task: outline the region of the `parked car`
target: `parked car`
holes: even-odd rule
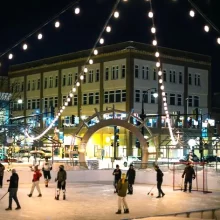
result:
[[[189,161],[189,154],[186,154],[188,155],[184,155],[182,158],[181,157],[179,161],[181,162],[185,162]],[[201,161],[200,160],[199,157],[195,154],[194,153],[192,160],[192,161],[197,162]]]
[[[207,155],[205,156],[204,157],[204,162],[208,162],[206,163],[212,162],[216,162],[217,159],[217,162],[220,162],[220,157],[219,157],[212,155]]]

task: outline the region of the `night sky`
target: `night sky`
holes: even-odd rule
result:
[[[77,51],[92,48],[103,26],[111,11],[116,0],[81,0],[79,4],[81,11],[80,15],[75,15],[71,8],[57,19],[61,22],[61,26],[58,30],[54,28],[54,22],[50,23],[41,30],[44,36],[42,41],[37,41],[37,33],[25,41],[29,46],[29,50],[24,52],[21,48],[22,44],[19,45],[11,51],[14,55],[13,61],[8,62],[7,56],[3,56],[2,65],[0,74],[5,76],[8,64],[15,64]],[[157,30],[158,44],[160,46],[166,47],[210,55],[213,61],[212,76],[214,92],[220,92],[220,67],[218,66],[220,50],[220,45],[217,44],[216,39],[220,34],[213,30],[208,33],[203,31],[203,27],[206,23],[204,19],[198,14],[193,18],[189,17],[189,11],[191,7],[187,0],[152,0],[154,11]],[[39,27],[73,1],[69,0],[28,0],[11,1],[1,1],[0,6],[0,53],[4,52],[25,36]],[[118,9],[121,18],[117,19],[112,18],[109,23],[112,27],[112,31],[109,35],[105,32],[103,36],[107,45],[130,40],[151,44],[152,40],[152,35],[150,31],[152,24],[147,15],[149,9],[149,3],[145,0],[128,0],[128,2],[121,2]],[[220,0],[193,0],[207,17],[220,29],[220,17],[219,12],[220,4]]]

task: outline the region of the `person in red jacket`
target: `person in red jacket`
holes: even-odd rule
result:
[[[27,195],[30,197],[31,197],[35,188],[35,186],[39,194],[38,197],[42,197],[41,191],[39,186],[39,182],[40,178],[42,175],[42,174],[38,168],[38,165],[36,165],[32,171],[34,171],[32,182],[32,187],[30,192],[31,193]]]

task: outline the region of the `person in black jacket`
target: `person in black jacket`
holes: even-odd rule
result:
[[[155,198],[159,198],[164,197],[165,193],[162,191],[161,186],[163,181],[163,177],[164,175],[162,171],[160,170],[158,165],[154,165],[156,166],[154,167],[156,172],[157,172],[157,182],[158,196]]]
[[[192,186],[192,179],[195,179],[196,175],[195,176],[195,172],[193,168],[190,164],[191,163],[187,163],[187,166],[186,166],[182,175],[182,177],[183,179],[185,175],[184,188],[184,192],[188,191],[187,190],[187,183],[189,183],[189,191],[191,194]]]
[[[130,164],[129,170],[128,170],[126,175],[128,180],[128,194],[133,194],[133,185],[135,181],[136,172],[133,167],[133,164]]]
[[[12,174],[9,181],[8,179],[7,182],[10,182],[8,190],[9,194],[9,204],[8,208],[4,209],[7,210],[5,211],[12,210],[12,200],[13,198],[16,203],[17,207],[14,209],[17,210],[21,209],[21,207],[18,200],[17,195],[18,188],[19,178],[18,174],[17,174],[15,169],[12,169]]]
[[[114,185],[115,189],[114,193],[118,193],[117,186],[118,182],[121,178],[121,170],[119,169],[119,165],[116,165],[116,170],[115,168],[112,174],[113,176],[114,174]]]

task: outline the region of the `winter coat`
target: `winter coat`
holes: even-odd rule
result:
[[[118,192],[118,196],[123,197],[125,197],[127,193],[128,187],[128,182],[126,178],[124,184],[122,184],[122,180],[121,179],[118,181],[117,188]]]
[[[39,181],[39,180],[42,175],[40,171],[41,170],[35,170],[33,176],[33,178],[32,182],[34,182]]]
[[[3,176],[4,174],[5,166],[2,164],[0,164],[0,176]]]
[[[59,170],[57,174],[57,180],[58,182],[62,182],[66,180],[67,179],[67,175],[65,170]]]
[[[157,170],[156,168],[157,175],[156,176],[156,180],[159,182],[163,182],[163,177],[164,175],[162,171],[158,168]]]
[[[186,166],[182,175],[182,177],[183,179],[185,175],[185,179],[190,179],[195,178],[195,172],[192,166],[187,166],[187,168]]]
[[[18,174],[17,173],[13,173],[11,177],[10,176],[10,180],[9,189],[14,188],[12,189],[17,189],[18,188],[19,178]]]
[[[136,172],[134,169],[129,168],[129,170],[128,170],[126,175],[128,180],[129,185],[130,184],[134,184],[135,180]]]
[[[120,169],[116,170],[118,169],[114,169],[113,174],[115,176],[115,180],[117,180],[117,181],[121,179],[121,170]]]

